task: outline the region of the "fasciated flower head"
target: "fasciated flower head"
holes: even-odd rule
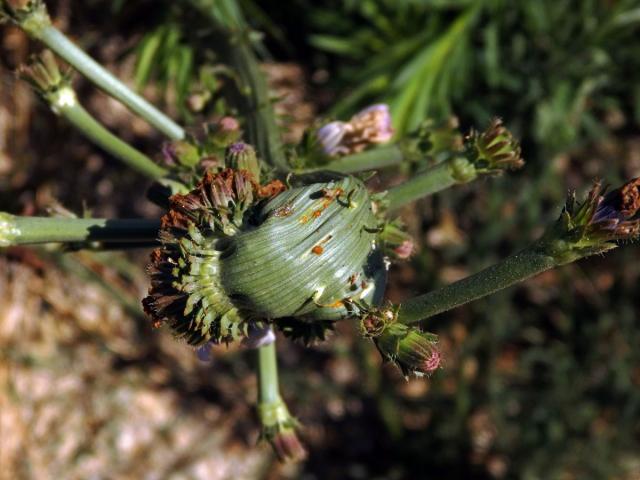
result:
[[[162,220],[160,239],[162,246],[154,251],[149,269],[152,285],[143,306],[156,325],[167,323],[177,335],[195,346],[209,341],[224,342],[251,337],[251,328],[263,329],[269,323],[291,335],[293,324],[299,337],[310,340],[313,335],[324,335],[327,323],[352,316],[346,302],[353,300],[380,302],[386,278],[386,270],[376,233],[369,228],[376,223],[367,189],[359,180],[349,176],[335,176],[305,179],[300,185],[286,190],[279,180],[260,186],[248,171],[228,169],[215,173],[209,172],[195,189],[186,195],[173,195],[169,210]],[[305,335],[299,333],[302,326],[318,322],[323,327],[319,329],[310,327]]]

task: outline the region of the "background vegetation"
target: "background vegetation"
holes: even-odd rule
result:
[[[435,318],[429,328],[441,336],[446,365],[430,379],[405,382],[395,369],[380,366],[378,355],[346,323],[329,342],[309,350],[282,341],[283,391],[304,425],[311,456],[304,465],[281,467],[266,449],[252,447],[258,434],[245,401],[255,395],[251,352],[219,350],[212,364],[200,364],[186,347],[172,343],[168,333],[152,332],[137,305],[147,286],[142,269],[147,252],[66,254],[13,248],[0,253],[1,438],[0,461],[9,478],[364,478],[395,479],[413,478],[640,479],[640,344],[638,248],[632,247],[544,274],[520,286]],[[556,214],[568,188],[586,189],[595,176],[614,183],[640,175],[640,3],[636,0],[434,0],[290,1],[242,2],[256,28],[266,33],[262,54],[292,141],[318,115],[344,118],[371,102],[389,102],[398,132],[411,131],[423,118],[446,119],[456,114],[464,128],[485,126],[495,114],[522,139],[526,168],[516,174],[444,192],[404,212],[421,252],[392,273],[390,296],[395,300],[445,284],[483,267],[529,243]],[[36,48],[14,28],[2,27],[0,42],[0,209],[25,214],[67,209],[107,216],[157,216],[160,212],[144,200],[145,180],[124,169],[55,118],[10,72]],[[234,78],[218,58],[215,39],[203,18],[182,2],[154,1],[48,1],[55,21],[112,70],[133,83],[183,121],[195,123],[225,108],[219,89]],[[79,78],[76,85],[89,107],[112,129],[147,152],[159,152],[160,137]],[[397,182],[401,171],[372,182]]]

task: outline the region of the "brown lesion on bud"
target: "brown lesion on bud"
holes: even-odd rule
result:
[[[624,217],[629,218],[635,216],[640,209],[640,178],[636,178],[626,183],[618,190],[613,192],[618,198],[620,212]]]
[[[640,208],[640,178],[631,180],[619,187],[606,193],[607,187],[603,187],[601,182],[597,181],[592,188],[586,201],[578,208],[573,216],[578,224],[583,223],[585,228],[585,233],[604,240],[623,240],[638,236],[640,232],[640,219],[638,215]]]

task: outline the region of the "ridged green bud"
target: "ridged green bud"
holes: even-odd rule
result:
[[[424,332],[415,327],[393,322],[384,329],[374,340],[377,347],[384,358],[396,364],[401,370],[405,378],[411,375],[420,376],[429,375],[439,368],[441,361],[441,354],[437,347],[437,336],[428,332]]]
[[[269,442],[277,455],[280,461],[287,462],[296,462],[305,458],[307,453],[297,435],[296,430],[298,427],[298,423],[295,418],[291,416],[285,403],[279,399],[278,401],[270,403],[262,403],[258,405],[258,412],[262,427],[260,439]]]
[[[208,173],[198,187],[187,195],[172,196],[169,212],[163,217],[160,239],[163,245],[153,253],[150,269],[152,284],[149,296],[144,301],[145,308],[157,324],[167,322],[176,334],[195,346],[210,340],[227,342],[246,337],[250,323],[262,321],[289,329],[292,322],[336,321],[351,316],[350,301],[364,301],[375,304],[381,300],[386,279],[386,268],[377,238],[376,223],[368,191],[362,182],[351,176],[335,176],[316,180],[288,190],[278,181],[262,186],[258,185],[247,171],[228,169],[218,174]]]
[[[520,168],[524,165],[524,161],[521,157],[521,149],[519,144],[512,134],[504,126],[501,119],[494,117],[488,129],[481,133],[473,131],[465,138],[465,154],[468,159],[475,167],[478,174],[498,174],[506,170],[515,170]]]
[[[260,182],[260,165],[254,148],[250,145],[243,142],[235,142],[228,147],[225,154],[225,164],[226,166],[235,170],[244,170],[250,173],[256,182]]]

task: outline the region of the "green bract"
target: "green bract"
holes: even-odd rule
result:
[[[157,323],[167,321],[177,335],[196,345],[211,340],[226,342],[246,336],[250,322],[268,322],[290,330],[292,318],[301,322],[334,321],[350,316],[353,301],[364,301],[375,304],[381,300],[386,278],[386,266],[378,245],[376,222],[369,193],[362,182],[351,176],[326,176],[304,181],[302,185],[284,191],[280,182],[259,187],[248,172],[228,169],[218,174],[208,174],[197,188],[189,194],[172,196],[170,210],[164,218],[161,233],[162,247],[153,252],[151,268],[152,286],[144,305]]]

